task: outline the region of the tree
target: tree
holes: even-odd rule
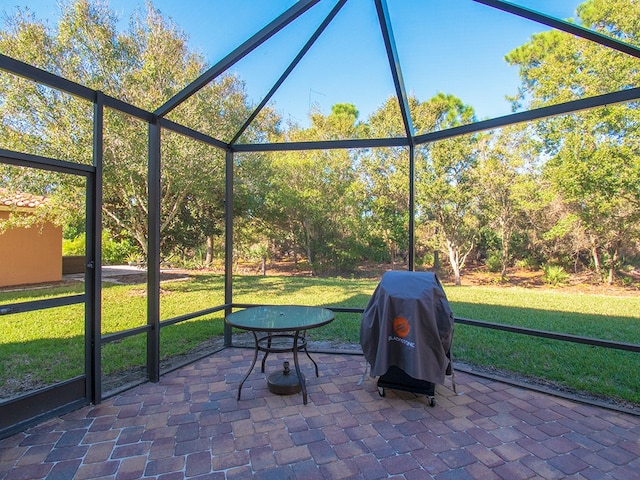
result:
[[[406,148],[378,148],[364,153],[361,157],[359,165],[362,193],[364,217],[368,232],[369,244],[373,246],[383,244],[394,268],[399,257],[407,257],[409,237],[408,225],[409,219],[409,156]],[[391,97],[375,112],[368,119],[371,135],[378,138],[402,136],[403,126],[396,97]],[[415,104],[416,100],[412,98],[410,103]]]
[[[394,269],[397,263],[405,262],[408,252],[408,231],[409,209],[408,195],[409,185],[409,170],[408,151],[403,148],[381,148],[368,152],[362,156],[361,161],[358,166],[360,172],[360,194],[364,223],[367,233],[370,258],[376,258],[376,245],[383,245],[385,257],[389,258]]]
[[[593,262],[598,274],[603,258],[608,267],[608,282],[612,284],[621,250],[639,239],[637,226],[640,219],[640,167],[638,141],[640,122],[640,110],[635,102],[623,105],[609,106],[539,122],[538,133],[545,141],[545,155],[550,158],[545,167],[545,175],[578,220],[589,237]],[[518,100],[527,100],[530,107],[537,107],[636,86],[640,79],[638,60],[620,53],[568,35],[553,31],[535,35],[530,42],[507,55],[507,61],[520,67],[521,85]],[[600,32],[636,45],[640,44],[640,25],[637,0],[590,0],[578,7],[578,14],[583,24]]]
[[[484,222],[496,232],[500,240],[501,258],[501,278],[503,282],[507,280],[507,269],[512,259],[511,246],[513,236],[519,226],[523,212],[523,203],[526,193],[526,185],[530,178],[531,159],[527,161],[531,151],[529,143],[526,139],[527,130],[518,126],[500,130],[482,138],[479,149],[477,173],[479,186],[480,212]]]
[[[353,190],[357,180],[352,153],[344,150],[328,150],[322,151],[284,152],[270,156],[271,164],[268,169],[270,177],[266,179],[261,195],[264,199],[263,218],[267,224],[277,225],[282,234],[281,239],[286,239],[309,260],[314,273],[332,268],[340,270],[353,268],[359,249],[359,230],[357,223],[359,210]],[[351,138],[358,135],[360,127],[357,121],[355,106],[339,106],[328,116],[313,112],[311,116],[312,125],[309,129],[290,128],[285,137],[288,141],[303,141],[311,138],[334,139]]]
[[[478,193],[475,170],[477,161],[476,135],[466,135],[433,143],[416,149],[417,203],[422,221],[433,225],[442,245],[446,247],[448,258],[454,274],[454,284],[461,285],[461,271],[465,264],[467,258],[474,248],[479,234]],[[420,104],[413,115],[422,122],[422,128],[430,124],[435,129],[442,129],[468,123],[475,118],[473,109],[454,96],[440,93],[428,101]]]
[[[621,250],[631,240],[639,238],[638,222],[640,222],[640,163],[637,158],[640,151],[621,146],[619,140],[610,135],[598,135],[596,141],[589,137],[585,138],[579,128],[583,126],[587,132],[598,129],[589,125],[590,116],[586,116],[583,123],[577,120],[571,132],[567,130],[565,140],[568,148],[564,148],[547,163],[546,173],[556,190],[560,192],[563,199],[580,221],[586,231],[596,272],[600,275],[600,264],[605,263],[608,267],[608,283],[612,285]],[[639,133],[636,126],[635,136]]]
[[[417,147],[415,151],[416,189],[416,203],[417,221],[431,228],[416,228],[421,232],[432,232],[436,239],[423,238],[422,242],[444,246],[457,284],[461,283],[461,271],[469,254],[473,251],[479,230],[474,168],[476,163],[475,136],[464,136]],[[404,245],[405,252],[408,245],[409,184],[409,169],[408,154],[401,149],[379,149],[362,156],[363,180],[368,199],[367,210],[375,230],[389,250],[393,260],[395,251]],[[440,93],[424,103],[413,97],[408,98],[416,132],[424,132],[453,127],[475,120],[473,109],[454,96]],[[403,126],[396,98],[391,98],[369,118],[371,132],[378,137],[402,136]]]
[[[9,26],[0,37],[0,48],[22,60],[150,111],[161,105],[199,75],[207,66],[201,57],[190,52],[184,34],[149,5],[146,10],[135,14],[127,31],[118,32],[116,15],[101,3],[77,0],[62,7],[60,21],[54,31],[25,12],[19,12],[9,20]],[[2,76],[0,80],[7,95],[0,104],[0,132],[8,148],[86,163],[91,162],[92,114],[91,105],[54,90],[8,76]],[[171,133],[163,132],[162,152],[161,229],[163,255],[176,245],[170,241],[186,237],[175,230],[181,228],[177,220],[190,214],[201,236],[209,237],[220,230],[209,219],[221,220],[223,209],[220,197],[224,189],[224,160],[213,148]],[[103,214],[106,226],[116,232],[127,232],[145,252],[147,247],[147,127],[145,123],[127,115],[106,109],[105,114]],[[205,124],[216,124],[216,136],[230,138],[240,119],[248,117],[249,109],[243,85],[236,76],[227,75],[209,84],[171,114],[171,119],[203,130]],[[257,123],[258,128],[277,120],[267,111]],[[248,135],[259,134],[250,129]]]

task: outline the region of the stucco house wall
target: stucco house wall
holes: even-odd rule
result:
[[[34,225],[29,228],[20,227],[12,228],[0,233],[0,287],[58,281],[62,280],[62,228],[49,222],[43,224]],[[29,214],[43,201],[43,197],[36,197],[29,195],[23,195],[7,197],[0,192],[0,220],[8,219],[11,211],[17,211],[23,214]]]

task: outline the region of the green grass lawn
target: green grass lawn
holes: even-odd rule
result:
[[[455,330],[453,353],[455,359],[469,364],[526,375],[599,396],[640,404],[640,355],[457,324]],[[640,343],[640,298],[566,293],[561,290],[548,290],[496,287],[444,287],[456,316],[622,342]],[[0,316],[0,398],[13,396],[18,393],[73,377],[83,372],[84,318],[82,306],[68,306],[42,311]],[[234,279],[234,301],[238,303],[292,304],[349,307],[365,307],[378,280],[273,276],[239,276]],[[197,274],[186,280],[161,283],[161,320],[167,319],[222,304],[224,297],[223,276],[214,274]],[[108,334],[146,324],[145,285],[121,285],[105,284],[102,293],[102,333]],[[208,339],[223,335],[223,313],[218,313],[165,327],[161,330],[161,358],[166,359],[187,353]],[[102,354],[104,378],[145,366],[146,339],[143,334],[105,345]],[[359,343],[360,314],[338,313],[334,322],[311,332],[312,339]],[[82,285],[61,288],[0,293],[0,304],[11,303],[82,292]]]

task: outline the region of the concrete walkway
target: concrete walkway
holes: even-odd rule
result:
[[[87,407],[0,441],[0,479],[120,479],[149,478],[168,480],[189,478],[224,479],[450,479],[640,479],[640,417],[580,404],[462,373],[456,375],[460,395],[456,395],[447,387],[437,386],[435,407],[429,407],[426,397],[390,390],[380,398],[373,378],[357,385],[364,368],[363,357],[356,355],[316,354],[321,376],[316,379],[309,361],[302,355],[303,368],[308,379],[309,403],[303,406],[301,394],[280,397],[267,390],[265,376],[256,368],[243,387],[241,401],[236,401],[237,387],[251,360],[252,350],[233,347],[162,377],[159,384],[144,384],[97,405]],[[280,370],[286,355],[269,355],[267,373]]]

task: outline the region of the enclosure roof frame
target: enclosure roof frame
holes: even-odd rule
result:
[[[409,147],[464,135],[598,107],[640,99],[640,89],[632,88],[524,111],[423,134],[415,134],[399,57],[386,0],[374,0],[381,34],[385,47],[390,70],[404,127],[404,136],[383,138],[306,141],[300,142],[257,143],[237,143],[241,136],[326,28],[335,18],[347,0],[339,0],[331,11],[251,114],[248,119],[228,142],[196,132],[176,123],[164,123],[165,118],[160,118],[163,126],[209,143],[227,151],[240,152],[264,152],[399,147]],[[156,116],[162,117],[208,83],[214,80],[231,66],[279,31],[291,24],[320,1],[318,0],[301,0],[288,10],[203,74],[155,111]],[[502,0],[472,0],[477,3],[551,27],[640,59],[640,48],[581,26]]]
[[[249,120],[238,130],[230,143],[168,119],[166,115],[278,32],[292,24],[305,13],[318,4],[321,0],[300,0],[209,69],[154,111],[150,112],[121,100],[0,53],[0,69],[4,70],[95,103],[100,92],[105,106],[135,117],[148,123],[157,122],[162,127],[226,151],[239,152],[265,152],[365,148],[410,147],[444,139],[598,107],[640,99],[640,88],[632,88],[529,110],[433,132],[415,135],[395,41],[392,31],[386,0],[374,0],[383,39],[405,130],[405,136],[383,138],[267,143],[236,143],[241,135],[326,28],[334,19],[347,0],[338,0],[334,8],[269,91],[267,96],[252,113]],[[640,59],[640,48],[575,24],[502,0],[472,0],[477,3],[537,22],[610,48]]]

